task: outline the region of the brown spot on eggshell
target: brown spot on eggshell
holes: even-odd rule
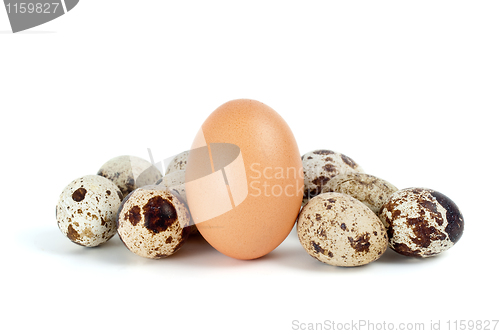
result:
[[[322,155],[335,154],[335,152],[330,150],[316,150],[312,152],[315,154]]]
[[[79,244],[80,235],[79,234],[73,227],[71,224],[69,226],[68,224],[68,229],[67,234],[68,238],[72,241]]]
[[[321,186],[327,183],[330,179],[330,178],[325,176],[321,176],[313,180],[312,181],[312,182],[314,185]]]
[[[347,156],[343,154],[341,154],[341,157],[344,162],[345,163],[351,167],[353,168],[357,167],[357,165],[352,159]]]
[[[145,206],[143,206],[144,217],[145,221],[144,226],[148,229],[154,233],[158,233],[164,231],[177,220],[177,213],[175,209],[171,203],[160,196],[152,197]]]
[[[126,219],[129,220],[132,225],[135,226],[140,222],[142,218],[141,213],[141,209],[136,205],[137,206],[133,206],[126,214]]]
[[[393,249],[398,253],[406,256],[415,257],[420,257],[420,251],[410,249],[406,244],[400,243],[394,243],[392,246]]]
[[[352,237],[348,237],[348,239],[352,248],[356,250],[356,252],[368,252],[370,245],[370,237],[368,233],[364,233],[363,235],[359,236],[355,239]]]
[[[82,237],[86,237],[90,239],[95,237],[95,236],[93,232],[91,227],[87,227],[82,231],[81,235]]]
[[[411,237],[411,240],[417,245],[423,248],[426,248],[430,246],[432,241],[437,240],[442,240],[446,239],[446,235],[438,230],[433,226],[429,225],[429,222],[422,217],[418,217],[416,218],[407,218],[407,223],[413,230],[415,237]]]
[[[311,244],[313,248],[315,251],[315,252],[324,254],[324,251],[318,244],[313,241],[311,241]]]
[[[335,166],[331,164],[327,164],[323,166],[323,169],[328,172],[335,172],[336,170]]]
[[[73,192],[72,197],[73,200],[77,202],[79,202],[83,200],[84,199],[87,192],[87,191],[85,188],[81,187],[79,188]]]

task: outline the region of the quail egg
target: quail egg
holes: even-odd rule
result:
[[[304,173],[304,195],[302,204],[304,205],[312,198],[320,194],[323,186],[329,181],[342,174],[349,172],[363,172],[362,168],[350,158],[343,154],[328,150],[322,150],[310,151],[302,156],[302,161]]]
[[[184,151],[173,158],[173,159],[169,164],[166,169],[166,171],[165,175],[178,171],[181,171],[186,169],[187,161],[189,155],[189,151]]]
[[[338,175],[326,183],[322,188],[322,192],[338,192],[350,195],[359,200],[366,205],[377,215],[378,215],[383,204],[387,201],[391,194],[398,190],[395,186],[384,180],[374,176],[362,173],[348,173]]]
[[[59,228],[71,241],[77,244],[88,247],[95,247],[105,242],[114,236],[117,230],[115,221],[117,212],[123,197],[122,193],[118,187],[111,181],[103,177],[96,175],[89,175],[74,180],[62,190],[56,209],[56,217]]]
[[[417,257],[428,257],[436,255],[452,247],[462,236],[464,229],[464,222],[462,214],[456,204],[446,196],[439,192],[424,188],[406,188],[393,193],[387,202],[382,207],[380,218],[387,229],[390,248],[403,255]]]
[[[332,265],[350,267],[363,265],[377,260],[387,250],[388,240],[385,228],[377,216],[365,205],[358,200],[346,194],[330,192],[321,194],[313,198],[302,208],[297,221],[297,231],[300,242],[309,255],[322,262]]]
[[[138,157],[127,155],[123,155],[114,158],[108,161],[101,167],[96,174],[107,178],[114,182],[121,190],[124,196],[126,196],[132,191],[143,186],[153,184],[162,177],[161,172],[148,161]]]
[[[125,245],[129,250],[138,255],[147,258],[159,259],[167,257],[175,253],[183,244],[191,231],[189,225],[190,219],[190,215],[184,203],[173,193],[164,186],[160,185],[152,185],[139,188],[130,193],[121,204],[117,218],[118,234]]]

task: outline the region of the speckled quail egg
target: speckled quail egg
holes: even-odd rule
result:
[[[156,184],[162,184],[172,191],[176,191],[180,196],[185,203],[187,203],[186,193],[185,188],[185,170],[178,170],[180,171],[175,171],[165,175],[165,176],[157,181]]]
[[[302,157],[302,161],[304,173],[304,189],[303,206],[313,197],[320,194],[323,186],[329,181],[339,175],[349,172],[363,172],[362,168],[350,158],[343,154],[328,150],[317,150],[306,153]]]
[[[134,253],[143,257],[156,259],[168,257],[176,252],[183,244],[192,230],[189,226],[190,218],[190,214],[183,202],[172,192],[162,185],[153,185],[139,188],[130,193],[123,202],[119,210],[117,222],[119,236],[127,248]]]
[[[184,151],[173,158],[173,159],[169,164],[166,169],[166,171],[165,175],[178,171],[181,171],[186,169],[187,161],[189,155],[189,151]]]
[[[322,262],[332,265],[350,267],[364,265],[377,260],[386,251],[388,244],[388,239],[386,231],[382,223],[372,210],[358,200],[346,194],[330,192],[321,194],[313,198],[302,208],[297,221],[297,231],[300,242],[309,255]]]
[[[350,195],[369,207],[377,215],[378,215],[383,204],[387,202],[391,194],[398,190],[395,186],[384,180],[374,176],[362,173],[347,173],[338,175],[326,183],[322,188],[322,192],[338,192]]]
[[[117,212],[123,197],[119,188],[111,181],[103,177],[96,175],[89,175],[77,179],[71,182],[61,193],[56,209],[56,217],[59,228],[71,241],[82,246],[93,247],[97,246],[105,242],[115,235],[117,230],[115,221]]]
[[[99,175],[107,178],[114,182],[121,190],[124,196],[126,196],[132,191],[143,186],[153,184],[162,177],[161,172],[148,161],[138,157],[127,155],[123,155],[114,158],[108,161],[101,167],[97,173]]]
[[[456,204],[446,196],[439,192],[424,188],[406,188],[393,193],[388,201],[382,207],[380,218],[387,229],[390,248],[403,255],[417,257],[429,257],[440,253],[452,247],[461,238],[464,228],[464,222],[462,214]]]

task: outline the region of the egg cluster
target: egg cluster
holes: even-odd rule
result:
[[[325,149],[314,150],[301,156],[291,129],[273,109],[258,101],[242,99],[228,102],[219,107],[206,119],[194,140],[191,150],[180,153],[171,161],[164,175],[147,160],[131,156],[120,156],[106,162],[95,175],[88,175],[74,180],[62,191],[56,209],[56,217],[59,228],[73,243],[88,247],[95,247],[107,241],[117,233],[125,246],[139,256],[156,259],[168,257],[178,251],[191,233],[200,233],[207,242],[221,253],[237,259],[254,259],[266,255],[278,246],[296,225],[299,241],[308,254],[321,262],[336,266],[350,267],[364,265],[379,259],[388,247],[402,255],[422,258],[436,255],[452,247],[462,237],[464,226],[463,217],[456,204],[440,192],[425,188],[399,189],[381,178],[368,174],[351,158],[341,153]]]
[[[59,228],[73,243],[88,247],[95,247],[105,242],[118,233],[125,246],[135,254],[148,258],[164,258],[176,252],[193,229],[189,212],[187,208],[183,183],[185,170],[174,158],[167,171],[171,173],[163,177],[158,169],[146,160],[128,155],[114,158],[105,163],[98,171],[96,175],[88,175],[74,180],[61,193],[56,209],[56,217]]]
[[[423,188],[410,188],[399,190],[388,182],[377,177],[363,173],[361,167],[349,157],[330,150],[315,150],[302,156],[304,172],[304,204],[297,218],[297,232],[301,244],[310,255],[320,261],[334,266],[359,266],[378,260],[388,247],[403,255],[417,257],[427,257],[438,254],[454,245],[460,238],[463,232],[463,218],[455,203],[439,192]],[[121,156],[110,160],[101,167],[96,175],[88,175],[72,181],[61,193],[56,210],[56,216],[59,228],[71,241],[82,246],[93,247],[106,242],[117,232],[126,247],[135,254],[148,258],[163,258],[174,254],[196,228],[191,219],[185,193],[185,170],[188,154],[184,151],[172,160],[164,177],[149,161],[131,156]]]
[[[302,156],[305,179],[304,205],[297,220],[297,229],[300,242],[309,254],[320,261],[337,266],[356,266],[366,264],[378,259],[388,247],[403,255],[417,257],[427,257],[436,255],[448,249],[458,241],[463,233],[464,225],[462,214],[454,202],[444,195],[434,190],[422,188],[409,188],[400,190],[390,183],[375,176],[363,173],[359,165],[347,156],[328,150],[316,150]]]

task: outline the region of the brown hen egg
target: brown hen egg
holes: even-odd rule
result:
[[[206,119],[196,137],[189,155],[186,170],[186,193],[193,220],[202,236],[215,248],[225,255],[239,259],[255,259],[267,254],[277,247],[290,233],[300,209],[303,195],[303,172],[300,154],[293,133],[280,115],[265,104],[254,100],[243,99],[228,102],[218,108]]]

